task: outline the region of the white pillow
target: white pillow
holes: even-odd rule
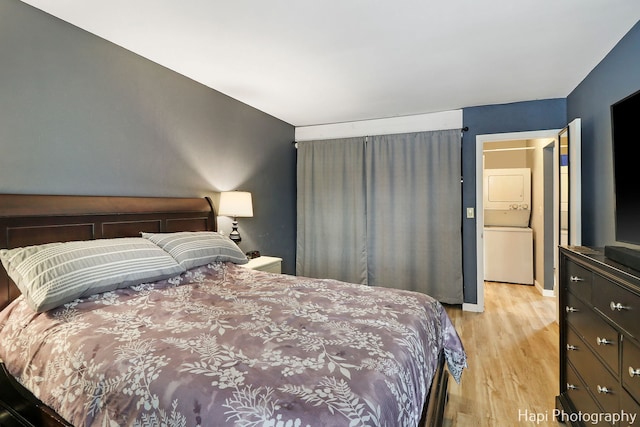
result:
[[[215,232],[187,232],[165,233],[146,233],[142,232],[142,237],[148,239],[170,254],[185,270],[218,261],[226,261],[238,264],[246,264],[248,260],[246,256],[233,241],[227,237]]]
[[[35,311],[43,312],[78,298],[146,282],[156,281],[177,275],[185,271],[171,256],[147,240],[140,238],[119,238],[59,243],[0,250],[0,258],[9,276],[19,288],[29,304]]]

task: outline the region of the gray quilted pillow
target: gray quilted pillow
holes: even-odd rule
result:
[[[142,238],[119,238],[59,243],[0,250],[0,259],[8,274],[23,294],[31,308],[39,312],[46,311],[78,298],[146,282],[150,282],[175,276],[185,271],[172,257],[152,243]]]
[[[185,270],[218,261],[226,261],[238,264],[244,264],[248,262],[248,259],[235,243],[227,237],[215,232],[187,232],[165,233],[145,233],[143,232],[141,236],[156,244],[170,254]]]

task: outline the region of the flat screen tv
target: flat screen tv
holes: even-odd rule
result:
[[[615,208],[615,236],[617,241],[636,245],[640,245],[640,157],[638,153],[640,149],[640,90],[611,105],[613,153],[614,166]]]

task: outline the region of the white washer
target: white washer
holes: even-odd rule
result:
[[[490,281],[526,284],[534,284],[533,263],[533,232],[531,228],[525,227],[506,227],[494,226],[484,228],[484,280]]]

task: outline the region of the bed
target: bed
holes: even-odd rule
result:
[[[327,280],[275,274],[242,268],[243,255],[218,239],[213,203],[207,198],[172,198],[80,196],[0,195],[0,242],[5,267],[0,270],[0,426],[123,425],[218,426],[434,426],[442,423],[449,374],[458,381],[467,362],[463,347],[442,305],[425,295]],[[130,253],[152,254],[156,275],[131,278],[128,263],[126,280],[104,287],[102,281],[95,281],[80,294],[70,294],[61,299],[57,290],[44,299],[24,286],[17,266],[5,260],[18,258],[29,265],[45,253],[69,251],[82,254],[104,244],[119,256]],[[193,239],[198,257],[182,257],[184,238]],[[79,266],[56,277],[79,276]],[[67,260],[51,268],[60,270]],[[25,292],[22,296],[14,277]]]

